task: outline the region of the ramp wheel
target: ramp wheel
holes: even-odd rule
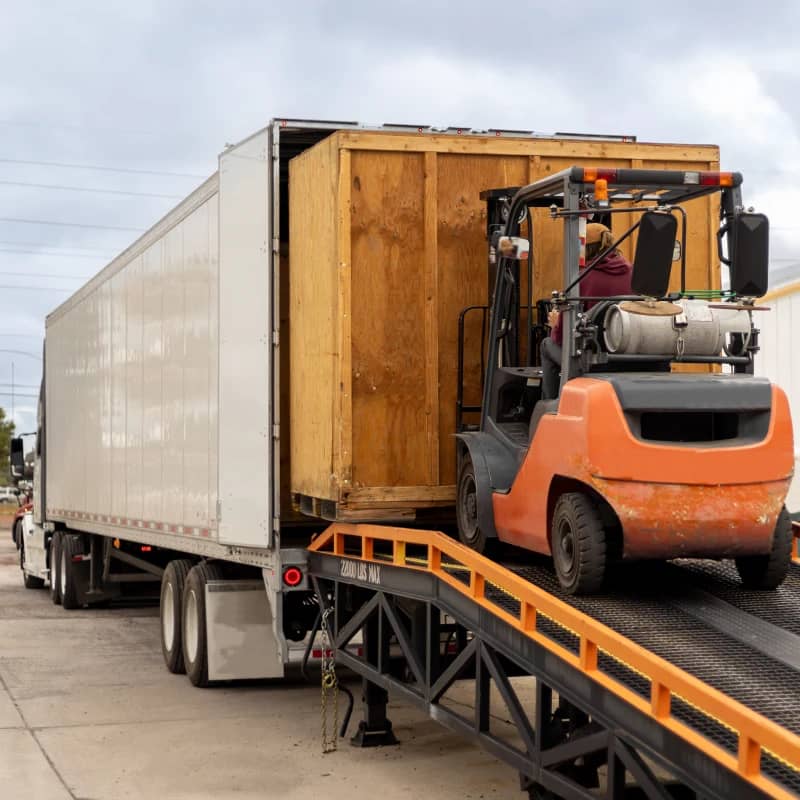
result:
[[[779,514],[773,538],[772,548],[769,554],[753,556],[743,556],[735,559],[736,567],[745,588],[767,590],[776,588],[785,580],[791,561],[791,553],[793,542],[792,524],[790,516],[784,506]]]
[[[481,529],[478,522],[478,494],[474,468],[470,457],[465,455],[459,475],[457,494],[456,512],[459,537],[462,543],[480,553],[487,553],[495,540],[488,537]]]
[[[601,516],[592,501],[584,494],[572,492],[560,496],[554,510],[551,531],[551,545],[556,574],[564,591],[570,594],[586,594],[599,590],[604,580],[606,565],[606,538]]]

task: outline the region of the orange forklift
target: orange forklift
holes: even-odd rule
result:
[[[478,551],[487,551],[497,540],[552,556],[558,580],[567,594],[592,593],[602,586],[609,564],[621,560],[692,558],[733,558],[745,587],[772,590],[784,580],[791,560],[792,526],[784,504],[793,471],[793,438],[789,406],[784,391],[753,373],[758,344],[755,300],[767,292],[769,223],[765,216],[743,208],[740,173],[573,167],[522,188],[486,191],[490,276],[493,286],[480,408],[463,406],[463,360],[459,368],[457,517],[460,540]],[[719,259],[729,267],[730,288],[714,298],[693,296],[686,290],[686,203],[717,192],[720,197]],[[600,298],[581,295],[581,280],[624,240],[636,235],[630,295]],[[563,290],[535,303],[534,269],[535,223],[563,225]],[[560,310],[563,340],[559,398],[542,400],[539,343],[546,329],[534,323],[535,309],[541,322],[548,308]],[[588,263],[584,264],[586,219],[611,223],[622,213],[633,215],[634,224]],[[719,365],[706,372],[675,372],[672,364]],[[680,291],[668,293],[672,267],[681,264]],[[479,425],[463,422],[467,411],[481,412]]]

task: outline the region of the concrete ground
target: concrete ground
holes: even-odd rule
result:
[[[121,800],[125,798],[259,798],[404,799],[418,797],[459,800],[522,797],[515,772],[402,703],[392,702],[389,711],[400,746],[359,751],[341,739],[337,753],[320,754],[320,688],[297,682],[263,682],[198,690],[185,677],[168,674],[160,650],[157,609],[137,607],[70,611],[52,605],[47,590],[24,590],[17,555],[7,530],[0,528],[0,797],[16,800]],[[469,685],[455,693],[453,701],[469,703]],[[499,732],[512,730],[501,713],[493,721]],[[351,733],[359,721],[355,711]]]

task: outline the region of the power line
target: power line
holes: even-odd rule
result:
[[[26,394],[15,392],[6,392],[0,391],[0,396],[7,396],[12,397],[23,398],[38,399],[40,395],[36,394]]]
[[[9,285],[0,285],[0,290],[19,290],[42,291],[49,291],[66,292],[70,293],[76,290],[73,289],[60,287],[42,286]]]
[[[132,168],[111,167],[103,165],[79,164],[60,162],[52,162],[4,158],[0,158],[0,163],[8,163],[66,168],[132,174],[140,174],[201,179],[205,179],[208,175],[204,175],[158,170],[151,170]]]
[[[83,228],[109,230],[122,231],[143,232],[147,229],[119,226],[111,226],[92,224],[77,223],[56,221],[0,217],[0,222],[4,222],[26,224],[53,225],[54,226]]]
[[[93,276],[90,275],[66,275],[54,273],[34,273],[26,271],[22,272],[18,271],[0,271],[0,276],[10,276],[44,278],[68,279],[81,280],[87,280]]]
[[[0,180],[0,185],[38,188],[52,190],[59,190],[85,192],[106,194],[139,197],[171,199],[182,199],[181,195],[162,194],[158,193],[137,192],[124,190],[104,189],[98,188],[43,184],[30,182]]]
[[[0,245],[4,246],[21,247],[45,247],[49,249],[90,251],[110,255],[114,254],[106,248],[96,248],[84,246],[71,247],[71,246],[54,245],[44,244],[40,241],[33,242],[29,241],[11,240],[0,240]]]
[[[0,248],[0,253],[15,254],[28,254],[41,255],[51,257],[74,258],[92,259],[96,260],[110,257],[99,254],[64,253],[52,252],[48,252],[44,250],[24,249],[14,249]],[[16,274],[14,273],[4,273],[0,272],[0,274]]]
[[[14,349],[0,349],[0,353],[2,353],[27,356],[35,359],[39,361],[43,361],[42,357],[36,354],[29,351],[25,351]]]

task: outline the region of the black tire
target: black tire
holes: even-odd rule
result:
[[[15,545],[18,551],[20,547],[21,531],[21,520],[15,520],[12,526],[11,537]]]
[[[53,604],[57,605],[61,605],[60,571],[61,565],[61,548],[63,536],[62,531],[55,531],[52,536],[50,546],[50,594]]]
[[[45,585],[44,579],[26,573],[24,567],[25,558],[24,541],[24,537],[20,537],[20,567],[23,573],[23,581],[25,589],[42,589]]]
[[[221,570],[217,565],[204,562],[194,566],[188,573],[183,590],[181,623],[183,657],[186,673],[193,685],[203,688],[209,684],[208,669],[205,598],[205,585],[209,581],[222,579],[223,575]]]
[[[586,594],[598,591],[602,585],[605,575],[607,559],[606,536],[601,517],[594,503],[584,493],[564,493],[559,497],[554,510],[551,529],[551,546],[556,574],[563,589],[569,594]]]
[[[459,537],[462,543],[479,553],[489,554],[496,543],[495,537],[488,537],[478,524],[478,506],[477,483],[473,464],[469,456],[465,455],[459,474],[457,489],[456,512]]]
[[[784,580],[787,574],[791,561],[793,541],[792,522],[787,510],[783,506],[777,521],[770,553],[763,555],[739,557],[735,559],[736,567],[744,586],[749,589],[768,590],[777,588]]]
[[[159,610],[162,651],[167,669],[174,674],[182,674],[186,672],[184,662],[182,644],[182,603],[183,591],[187,575],[193,567],[193,562],[187,559],[177,559],[169,562],[163,574],[161,586]]]
[[[59,577],[59,586],[61,597],[61,602],[64,609],[71,610],[79,608],[82,604],[79,594],[75,563],[72,560],[73,556],[83,555],[83,549],[80,537],[70,534],[62,535],[60,549],[60,564],[58,569]]]

